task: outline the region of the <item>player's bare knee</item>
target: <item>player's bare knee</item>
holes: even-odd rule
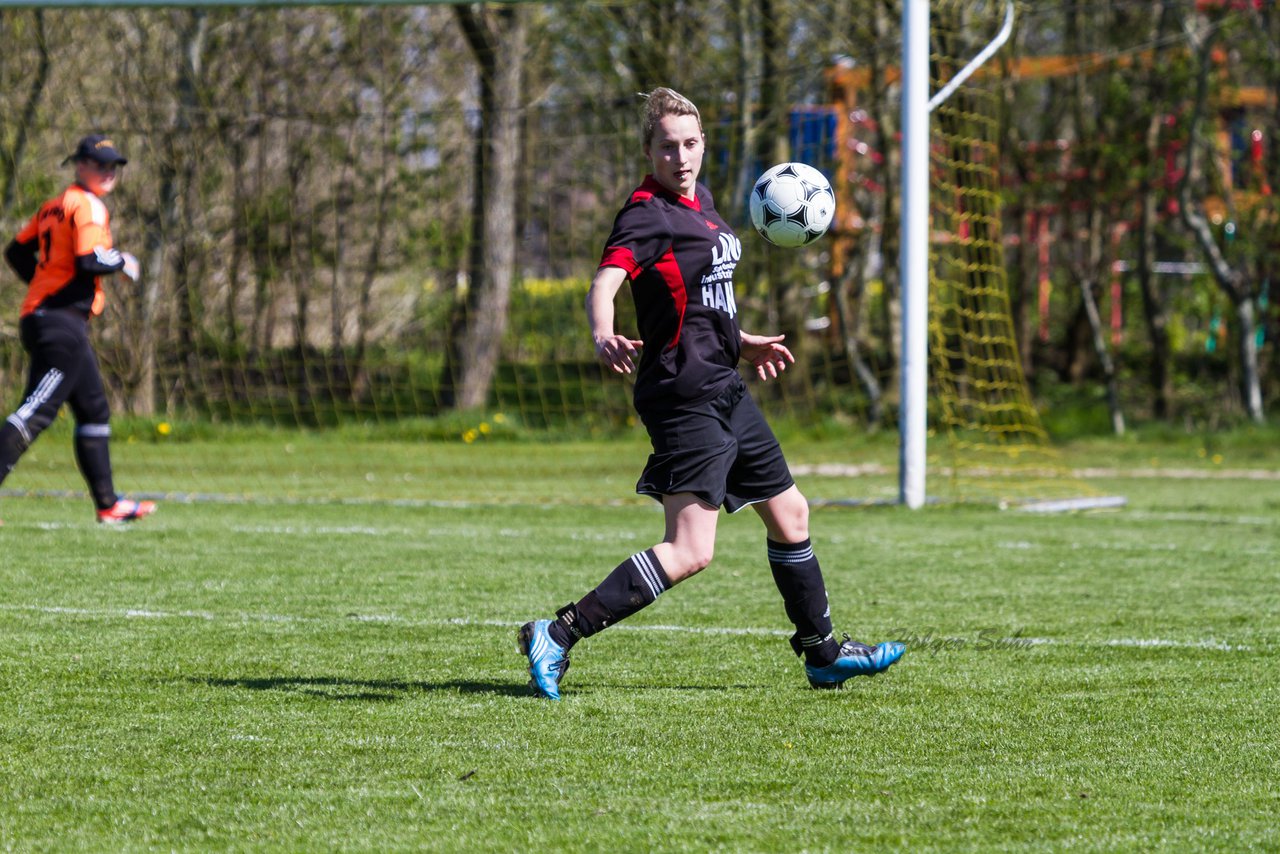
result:
[[[712,562],[714,547],[689,547],[674,553],[673,566],[665,567],[673,582],[687,578],[703,570]]]
[[[809,508],[806,500],[801,495],[794,509],[790,524],[793,541],[799,541],[809,537]]]
[[[714,556],[712,547],[705,548],[696,548],[690,551],[686,556],[688,572],[692,574],[699,572],[709,566]]]
[[[766,512],[761,514],[770,538],[779,542],[790,543],[801,542],[809,537],[809,508],[807,502],[798,490],[793,490],[777,501],[771,503]]]

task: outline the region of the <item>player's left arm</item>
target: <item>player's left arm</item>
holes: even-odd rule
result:
[[[105,206],[98,202],[91,202],[79,206],[71,212],[74,235],[75,266],[79,273],[91,276],[99,276],[122,272],[132,280],[137,280],[141,267],[134,255],[113,248],[107,223]]]
[[[741,358],[754,366],[760,379],[766,381],[771,378],[775,378],[786,368],[787,364],[794,364],[795,360],[793,355],[783,343],[784,335],[767,336],[755,335],[740,330],[741,344]]]
[[[112,248],[95,247],[92,252],[82,255],[77,255],[75,261],[77,271],[86,275],[93,276],[109,275],[123,270],[125,263],[124,254]]]

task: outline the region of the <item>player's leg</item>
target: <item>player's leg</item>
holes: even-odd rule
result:
[[[797,630],[790,641],[797,655],[803,654],[807,665],[828,666],[839,656],[839,645],[834,636],[826,588],[820,566],[809,539],[807,502],[794,483],[782,493],[752,506],[763,521],[767,535],[767,554],[774,581],[783,599],[786,614]]]
[[[107,510],[116,504],[117,496],[114,487],[109,448],[110,430],[110,410],[96,357],[86,336],[81,342],[77,355],[80,362],[79,378],[68,399],[76,424],[73,442],[76,461],[98,511]]]
[[[115,490],[110,452],[110,409],[97,359],[86,334],[80,344],[78,357],[81,363],[78,380],[71,392],[68,401],[76,421],[74,440],[75,457],[95,505],[99,522],[106,524],[117,524],[145,517],[156,510],[154,502],[129,500],[119,497]]]
[[[749,395],[743,395],[729,417],[739,448],[737,459],[729,474],[727,506],[732,512],[750,504],[763,521],[767,535],[767,553],[774,580],[783,599],[786,614],[797,629],[790,642],[798,655],[803,654],[808,665],[827,666],[839,656],[839,644],[834,638],[824,579],[809,539],[809,510],[807,502],[794,483],[780,446],[762,413]]]
[[[78,378],[79,364],[74,358],[74,330],[58,312],[27,315],[20,322],[21,340],[31,359],[23,402],[0,425],[0,484],[4,481],[25,451],[54,420],[58,411],[67,400]]]
[[[636,485],[637,492],[659,499],[664,506],[665,530],[663,542],[620,563],[599,586],[578,601],[558,611],[555,619],[526,623],[519,631],[519,647],[528,657],[533,686],[545,697],[559,698],[558,683],[568,665],[568,650],[577,642],[650,605],[662,592],[708,565],[713,555],[719,506],[725,502],[725,484],[738,449],[725,416],[740,392],[732,388],[719,398],[702,405],[671,412],[641,414],[654,448]]]
[[[732,512],[750,503],[766,527],[768,560],[787,615],[797,630],[790,641],[795,652],[805,658],[806,673],[813,687],[839,687],[852,675],[873,675],[884,670],[902,655],[903,646],[892,642],[872,647],[847,639],[842,643],[835,640],[824,577],[809,537],[809,504],[792,479],[780,447],[757,405],[746,395],[735,408],[730,419],[739,443],[738,459],[730,473],[726,505]]]
[[[542,695],[552,699],[559,699],[559,683],[568,668],[568,652],[577,641],[595,634],[652,604],[664,591],[708,566],[713,555],[718,509],[689,492],[664,497],[665,533],[663,542],[628,558],[614,568],[600,584],[581,599],[562,608],[553,620],[538,620],[523,625],[518,636],[521,652],[529,658],[532,686]]]
[[[754,506],[766,527],[768,556],[775,583],[783,597],[786,613],[796,627],[791,643],[797,655],[804,655],[806,675],[814,688],[839,688],[850,678],[861,675],[872,676],[884,671],[901,657],[906,648],[902,643],[891,641],[871,646],[854,641],[845,635],[843,642],[835,641],[824,579],[808,535],[808,505],[798,488],[794,485],[780,495]]]
[[[552,637],[567,649],[579,640],[596,633],[653,603],[663,592],[706,567],[712,559],[719,510],[688,492],[664,498],[666,531],[662,542],[623,561],[597,587],[578,602],[567,606],[558,613],[556,622],[551,628]]]

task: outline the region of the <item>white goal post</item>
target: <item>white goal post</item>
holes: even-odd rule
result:
[[[929,95],[930,31],[930,0],[905,0],[903,10],[903,57],[901,118],[902,214],[900,253],[900,274],[902,294],[902,348],[900,364],[900,428],[899,502],[912,509],[920,508],[926,501],[926,459],[928,359],[929,253],[929,167],[930,113],[1006,42],[1013,27],[1014,1],[1008,0],[1004,24],[995,38],[931,99]]]

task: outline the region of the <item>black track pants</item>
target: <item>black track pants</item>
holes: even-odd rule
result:
[[[97,359],[89,340],[87,319],[84,314],[73,310],[39,310],[21,319],[21,341],[32,359],[23,403],[0,424],[0,484],[4,480],[22,454],[53,421],[64,403],[70,405],[76,421],[75,444],[76,458],[96,504],[101,509],[111,506],[115,499],[108,448],[110,411]]]

